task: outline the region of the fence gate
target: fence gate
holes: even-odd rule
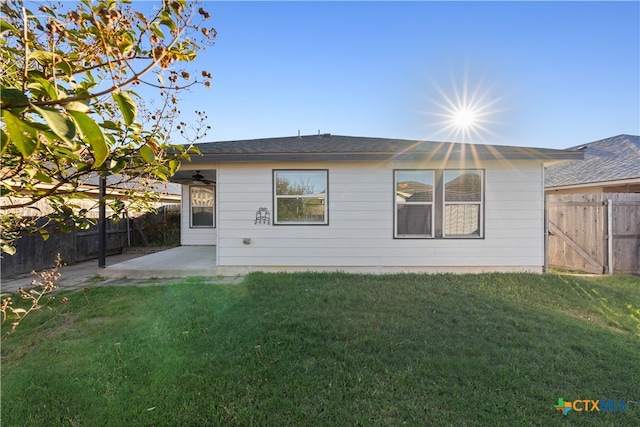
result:
[[[557,267],[580,270],[598,274],[618,272],[640,274],[640,194],[630,193],[595,193],[593,194],[573,194],[551,195],[547,196],[547,249],[548,265]]]

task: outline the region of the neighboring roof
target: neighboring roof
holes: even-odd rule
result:
[[[127,190],[134,190],[143,187],[154,191],[162,195],[181,195],[181,186],[178,184],[170,182],[162,182],[158,180],[131,177],[121,174],[117,174],[115,175],[108,175],[106,184],[108,189]],[[93,173],[84,178],[81,186],[85,188],[98,188],[100,179],[96,173]]]
[[[548,166],[545,170],[545,188],[551,188],[618,181],[640,179],[640,136],[628,135],[619,135],[613,137],[570,148],[567,150],[584,153],[584,160],[568,162],[557,165]]]
[[[549,149],[509,146],[471,144],[362,137],[342,136],[323,134],[322,135],[300,136],[204,143],[196,144],[204,156],[191,156],[193,162],[275,161],[364,160],[486,160],[527,160],[531,159],[552,160],[582,159],[582,152]]]

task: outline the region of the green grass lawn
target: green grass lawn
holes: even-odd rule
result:
[[[520,426],[631,426],[640,425],[640,308],[640,279],[628,276],[598,277],[514,274],[456,275],[425,275],[269,274],[253,273],[238,285],[211,285],[195,279],[157,287],[98,287],[67,294],[71,302],[35,313],[2,343],[2,426],[314,426],[383,425]],[[559,400],[625,400],[626,411],[570,412],[566,417],[553,408]]]

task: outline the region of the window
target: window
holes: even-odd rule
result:
[[[444,237],[482,237],[482,221],[481,221],[483,197],[483,175],[481,170],[445,170],[444,175]]]
[[[433,237],[433,219],[434,215],[433,202],[434,175],[433,171],[415,170],[399,170],[395,172],[395,216],[396,220],[395,237]]]
[[[395,170],[394,175],[394,238],[483,238],[484,189],[484,172],[480,170]]]
[[[190,226],[193,228],[211,228],[215,227],[214,217],[215,186],[190,186],[190,201],[191,219]]]
[[[328,171],[324,170],[274,170],[274,224],[279,225],[328,225],[327,193],[328,183]]]

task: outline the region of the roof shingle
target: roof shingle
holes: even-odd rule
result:
[[[567,162],[560,164],[548,166],[545,170],[545,187],[550,188],[584,184],[633,179],[640,178],[640,136],[628,135],[620,135],[570,148],[567,150],[584,152],[584,160]]]
[[[204,157],[192,156],[193,161],[268,161],[291,160],[450,160],[532,159],[554,160],[563,159],[582,159],[582,152],[549,149],[511,146],[489,145],[379,138],[344,136],[326,134],[322,135],[300,136],[203,143],[197,145]]]

